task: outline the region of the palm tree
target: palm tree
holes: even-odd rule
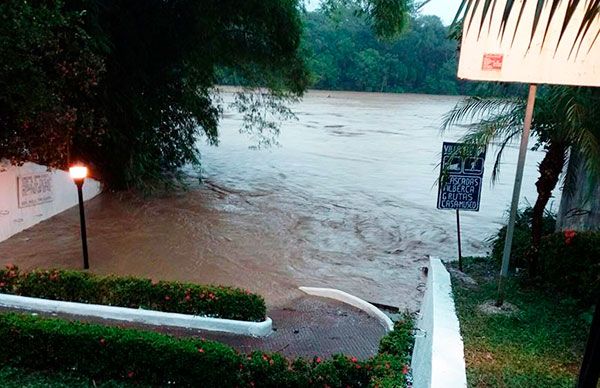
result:
[[[538,196],[533,208],[532,221],[532,253],[529,259],[529,276],[535,276],[537,268],[537,254],[543,231],[543,217],[545,209],[559,181],[570,152],[580,155],[590,179],[595,180],[600,174],[600,100],[600,89],[559,86],[552,86],[542,90],[538,99],[532,124],[532,133],[537,137],[536,148],[545,150],[545,155],[539,166],[539,175],[536,185]],[[457,124],[466,124],[468,131],[462,140],[469,145],[478,147],[493,144],[497,145],[496,159],[492,173],[493,182],[497,178],[504,149],[522,132],[526,101],[521,98],[508,99],[471,97],[457,104],[444,118],[442,129],[446,130]],[[572,188],[567,180],[566,185],[567,190]]]

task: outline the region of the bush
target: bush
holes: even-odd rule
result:
[[[511,269],[518,268],[522,268],[526,267],[526,257],[532,243],[532,232],[531,228],[533,209],[529,207],[523,210],[519,210],[515,222],[515,228],[513,236],[513,240],[511,253],[510,264]],[[502,261],[503,253],[506,236],[507,227],[503,226],[496,235],[490,238],[492,245],[492,251],[491,256],[499,265]],[[546,211],[543,221],[543,235],[551,234],[555,231],[556,219],[552,213]]]
[[[596,303],[600,295],[600,232],[582,232],[566,231],[562,233],[556,233],[543,238],[540,247],[540,272],[543,283],[549,288],[566,294],[587,303]]]
[[[110,276],[104,277],[84,272],[68,270],[41,270],[25,273],[13,266],[9,266],[4,270],[0,270],[0,292],[18,295],[56,300],[95,304],[111,305],[123,307],[148,309],[162,311],[248,321],[263,321],[266,316],[266,306],[263,297],[241,289],[219,286],[205,286],[186,283],[161,281],[156,283],[148,279]]]
[[[137,384],[191,386],[211,386],[316,387],[362,387],[370,385],[384,387],[402,387],[407,385],[408,362],[412,344],[412,337],[407,335],[412,329],[412,321],[407,319],[396,324],[395,330],[382,340],[381,353],[371,360],[364,362],[340,354],[327,361],[316,357],[312,360],[299,359],[291,361],[278,354],[255,352],[246,356],[220,343],[195,339],[179,339],[157,333],[73,322],[56,319],[44,319],[11,313],[0,315],[0,363],[17,367],[26,367],[32,369],[74,373],[102,381],[113,379]]]

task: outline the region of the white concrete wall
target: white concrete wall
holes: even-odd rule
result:
[[[467,386],[464,353],[464,348],[452,293],[450,276],[440,259],[430,259],[426,289],[417,325],[417,330],[412,362],[413,388],[462,388]]]
[[[0,242],[17,233],[51,217],[77,204],[77,190],[67,172],[54,170],[50,172],[52,192],[52,201],[28,207],[19,207],[18,177],[36,173],[47,173],[47,167],[31,163],[27,163],[21,167],[11,166],[5,161],[0,161]],[[84,185],[84,199],[88,200],[99,194],[101,190],[100,183],[91,179],[87,179]]]

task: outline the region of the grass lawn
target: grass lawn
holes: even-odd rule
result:
[[[129,386],[124,383],[118,382],[108,382],[102,383],[96,382],[88,378],[64,373],[34,371],[26,369],[0,365],[0,387],[7,388],[31,388],[35,387],[58,388],[89,388],[95,387],[108,388],[124,388]]]
[[[478,285],[470,285],[461,279],[453,272],[452,279],[454,294],[464,340],[468,382],[470,387],[522,387],[543,388],[574,387],[582,358],[592,316],[592,310],[583,310],[572,300],[549,294],[521,285],[513,279],[507,284],[506,301],[515,306],[516,310],[511,314],[497,314],[483,313],[479,307],[487,301],[492,301],[496,298],[498,268],[491,260],[481,259],[466,259],[465,273],[476,281]]]

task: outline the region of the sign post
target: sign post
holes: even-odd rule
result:
[[[485,150],[468,155],[464,155],[464,150],[470,147],[459,143],[443,142],[442,156],[437,206],[438,209],[456,209],[459,269],[463,271],[460,223],[460,210],[473,211],[479,211],[482,184],[485,160]]]
[[[461,238],[460,221],[460,210],[456,209],[457,230],[458,251],[459,267],[459,269],[462,273],[463,269],[462,250]]]

